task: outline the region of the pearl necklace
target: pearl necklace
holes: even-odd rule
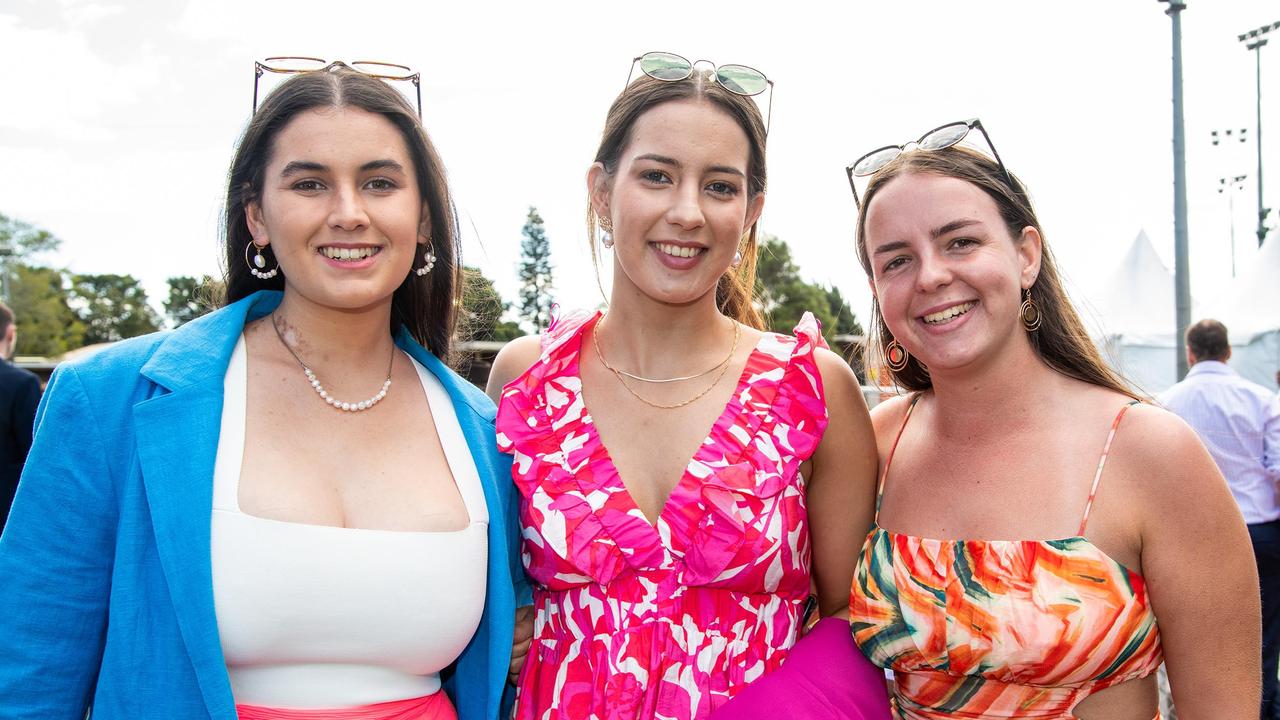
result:
[[[300,365],[312,389],[316,391],[320,398],[336,410],[348,412],[357,412],[367,410],[380,402],[386,396],[392,381],[391,377],[396,351],[393,343],[391,359],[389,365],[386,379],[377,393],[367,400],[352,403],[338,400],[329,394],[312,370],[304,363],[286,341],[276,321],[275,313],[271,314],[271,323],[282,344],[286,349]]]

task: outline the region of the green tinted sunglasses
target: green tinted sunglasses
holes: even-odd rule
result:
[[[714,79],[728,91],[738,95],[752,97],[769,90],[769,99],[766,115],[766,134],[771,118],[771,106],[774,83],[761,72],[748,66],[736,64],[717,66],[706,59],[690,63],[686,58],[673,53],[663,52],[649,52],[634,58],[627,80],[628,86],[637,64],[645,75],[661,81],[676,82],[684,80],[692,76],[695,66],[705,63],[711,66]]]

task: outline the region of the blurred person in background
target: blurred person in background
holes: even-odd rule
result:
[[[39,378],[34,374],[13,364],[16,341],[16,323],[13,311],[6,305],[0,302],[0,533],[2,533],[17,486],[31,443],[34,418],[42,392]]]
[[[1217,320],[1203,319],[1189,327],[1185,334],[1186,355],[1190,370],[1184,379],[1160,395],[1161,402],[1193,427],[1224,477],[1248,527],[1260,582],[1262,617],[1262,720],[1280,720],[1280,699],[1277,695],[1277,674],[1280,663],[1280,397],[1261,386],[1244,379],[1226,363],[1232,357],[1227,327]]]

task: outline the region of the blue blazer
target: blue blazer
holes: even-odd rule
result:
[[[213,472],[220,429],[224,375],[245,322],[266,315],[280,303],[280,292],[260,292],[174,330],[121,342],[86,361],[58,366],[37,415],[37,432],[0,545],[0,718],[82,720],[91,705],[93,720],[182,719],[236,720],[236,713],[215,619],[210,550]],[[462,720],[494,720],[503,709],[517,596],[528,593],[518,553],[516,500],[510,479],[510,458],[496,451],[493,403],[400,329],[395,342],[439,379],[448,392],[481,478],[490,516],[486,600],[478,632],[448,674],[446,685]]]

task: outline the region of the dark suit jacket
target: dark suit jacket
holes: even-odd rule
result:
[[[35,374],[15,366],[8,361],[0,360],[0,532],[3,530],[16,489],[17,484],[32,441],[33,420],[42,392],[39,379]]]

